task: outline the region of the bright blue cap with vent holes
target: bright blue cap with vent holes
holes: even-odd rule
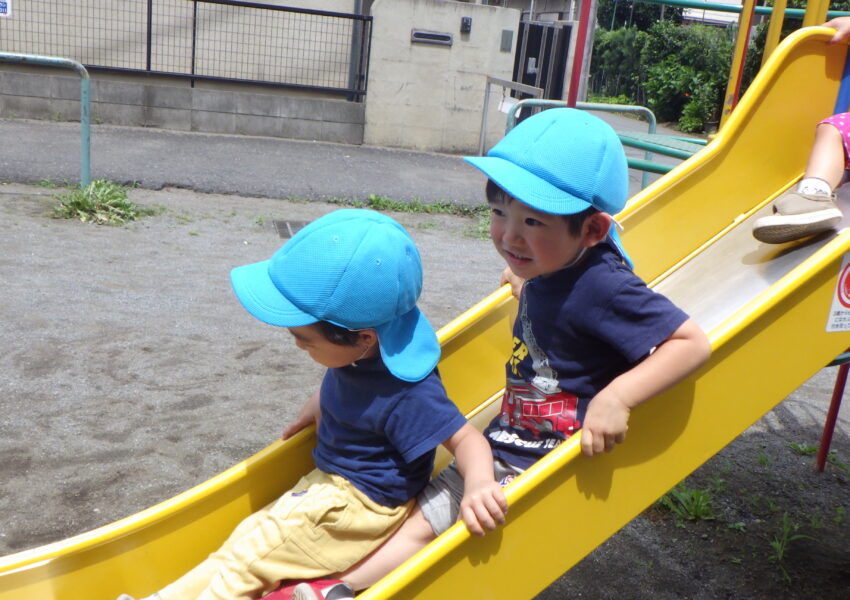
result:
[[[540,212],[561,215],[575,214],[592,207],[612,215],[619,213],[625,206],[628,196],[628,166],[623,146],[614,130],[604,121],[584,111],[570,108],[553,108],[536,114],[524,120],[511,130],[484,156],[465,157],[465,160],[480,170],[509,195]],[[631,262],[621,245],[615,224],[609,234],[609,239],[627,262]]]
[[[391,373],[404,381],[420,381],[435,368],[441,353],[434,329],[416,305],[422,286],[422,271],[420,255],[410,236],[400,224],[383,214],[363,209],[341,209],[323,216],[300,230],[268,260],[235,268],[231,273],[232,286],[240,302],[257,319],[276,326],[297,327],[324,321],[349,329],[374,328],[377,332],[382,359]]]

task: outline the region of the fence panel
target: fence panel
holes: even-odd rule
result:
[[[0,20],[0,51],[71,58],[93,70],[142,71],[171,76],[246,82],[268,85],[324,90],[359,97],[365,93],[368,68],[368,52],[371,36],[371,16],[303,9],[228,0],[28,0],[15,4],[13,16]]]

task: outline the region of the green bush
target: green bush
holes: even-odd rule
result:
[[[727,30],[698,24],[681,26],[666,22],[658,22],[649,29],[647,43],[643,50],[640,63],[652,66],[647,69],[644,88],[648,105],[660,121],[674,121],[682,119],[686,127],[693,127],[694,120],[716,120],[722,108],[722,98],[728,78],[728,74],[732,51],[732,40]]]
[[[592,66],[593,71],[590,89],[593,96],[624,98],[624,103],[645,105],[651,108],[660,122],[678,121],[683,131],[693,132],[702,131],[704,121],[718,121],[722,109],[724,93],[728,79],[733,45],[732,30],[703,25],[681,25],[668,21],[657,21],[645,32],[633,27],[610,31],[596,30]]]

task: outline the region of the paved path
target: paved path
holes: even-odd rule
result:
[[[181,187],[200,192],[275,198],[292,198],[312,200],[335,198],[364,198],[376,193],[396,200],[449,201],[475,205],[483,201],[484,175],[462,161],[461,156],[372,147],[245,136],[183,132],[146,128],[93,125],[91,131],[91,176],[125,183],[136,182],[143,188]],[[80,181],[80,124],[29,120],[0,119],[0,180],[22,183]],[[598,112],[619,131],[646,131],[646,122]],[[630,171],[632,195],[640,189],[641,172]],[[628,155],[643,157],[643,152],[627,148]],[[676,164],[678,160],[661,157],[661,161]],[[660,127],[658,133],[675,133]]]

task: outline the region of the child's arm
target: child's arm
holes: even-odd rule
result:
[[[294,421],[283,430],[282,439],[286,440],[299,431],[314,423],[318,427],[320,416],[319,400],[320,394],[319,389],[310,396]]]
[[[472,534],[481,536],[485,534],[485,530],[491,530],[504,523],[507,503],[499,483],[495,481],[494,476],[492,451],[484,436],[468,422],[442,444],[454,455],[458,469],[464,478],[464,494],[460,506],[460,514]]]
[[[603,451],[610,452],[616,443],[623,442],[628,426],[628,420],[631,409],[671,387],[692,373],[707,361],[712,349],[704,332],[692,319],[688,319],[647,358],[613,380],[591,400],[582,426],[581,443],[583,453],[589,457]]]

